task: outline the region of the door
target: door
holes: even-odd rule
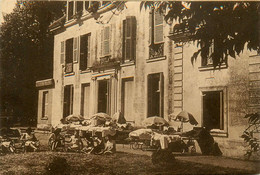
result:
[[[134,87],[133,78],[129,78],[131,79],[123,79],[122,82],[122,105],[121,110],[127,122],[128,121],[134,121],[133,111]]]

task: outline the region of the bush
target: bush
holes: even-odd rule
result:
[[[70,173],[70,168],[69,164],[68,164],[66,159],[62,157],[61,157],[56,156],[52,158],[48,164],[47,163],[45,170],[46,168],[46,174],[49,175],[69,175]]]
[[[153,151],[152,158],[152,162],[155,166],[156,165],[162,166],[165,167],[171,166],[176,163],[175,158],[171,151],[167,149],[165,150],[160,149],[158,150],[154,152]]]

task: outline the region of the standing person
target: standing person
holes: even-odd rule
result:
[[[22,135],[21,140],[24,140],[25,142],[25,148],[30,148],[34,150],[34,152],[37,151],[38,147],[37,149],[37,144],[38,140],[37,139],[32,131],[31,127],[29,127],[28,129],[27,127],[26,133]]]

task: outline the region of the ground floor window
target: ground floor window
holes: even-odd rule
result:
[[[223,92],[222,90],[220,91],[207,91],[203,92],[203,126],[208,128],[211,129],[215,129],[224,130],[224,116],[223,111],[224,107],[223,98]]]
[[[48,116],[48,91],[44,91],[43,93],[42,102],[42,118],[47,118]]]
[[[134,109],[133,110],[134,94],[134,83],[133,78],[124,78],[126,79],[122,79],[122,95],[121,112],[123,113],[126,120],[127,121],[135,121],[133,113]]]
[[[73,85],[66,85],[64,88],[64,97],[63,112],[63,117],[67,117],[69,115],[73,114],[73,96],[74,90]]]
[[[154,116],[158,116],[163,117],[163,91],[164,87],[163,82],[163,73],[156,73],[154,74],[149,74],[148,77],[148,117]]]
[[[98,105],[97,103],[98,107],[98,112],[101,112],[109,114],[110,112],[110,91],[109,80],[101,80],[99,81],[98,82]]]

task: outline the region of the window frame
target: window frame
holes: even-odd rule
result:
[[[91,33],[87,33],[85,34],[80,36],[79,39],[79,70],[81,71],[83,71],[87,70],[90,66],[91,52]],[[85,57],[86,59],[86,63],[85,68],[86,66],[85,70],[83,67],[82,69],[82,64],[81,62],[83,58],[82,57],[82,39],[83,37],[87,37],[87,49],[86,54],[87,52],[87,57]]]
[[[227,87],[225,86],[212,86],[210,87],[200,87],[201,99],[201,126],[203,126],[203,93],[210,92],[218,91],[222,91],[222,95],[223,101],[222,99],[223,105],[222,104],[223,111],[223,130],[219,129],[213,129],[210,131],[212,136],[224,137],[228,137],[228,106]]]

